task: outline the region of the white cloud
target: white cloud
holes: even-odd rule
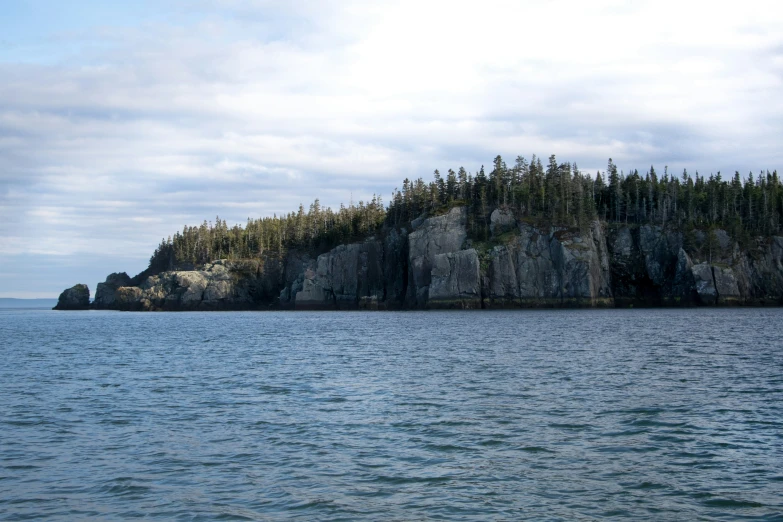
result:
[[[557,154],[591,172],[603,167],[610,155],[626,170],[666,164],[677,170],[726,171],[780,167],[783,116],[782,15],[773,2],[753,1],[727,5],[697,1],[544,1],[522,2],[487,0],[480,3],[435,1],[355,2],[245,2],[225,0],[219,3],[179,2],[183,23],[160,18],[131,28],[106,27],[59,37],[80,50],[55,63],[0,62],[0,245],[0,254],[40,253],[66,255],[119,252],[132,257],[147,257],[159,238],[218,214],[232,222],[243,222],[246,217],[288,212],[318,196],[327,205],[368,198],[376,190],[386,198],[403,177],[428,177],[433,169],[463,166],[473,171],[499,153],[510,161],[518,154]]]

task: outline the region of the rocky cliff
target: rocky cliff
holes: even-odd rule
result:
[[[131,278],[124,272],[120,273],[113,273],[108,276],[105,281],[97,285],[95,297],[93,304],[94,309],[111,309],[115,306],[117,290],[121,287],[126,287],[131,286]]]
[[[715,231],[708,242],[706,234],[696,231],[686,238],[681,232],[652,226],[609,226],[596,220],[579,229],[544,226],[516,219],[511,210],[495,209],[489,217],[491,237],[481,242],[470,239],[467,210],[458,206],[443,215],[418,218],[404,228],[388,230],[359,242],[342,245],[316,256],[306,252],[290,252],[285,256],[242,261],[217,261],[194,270],[177,270],[155,274],[136,285],[126,274],[112,274],[98,287],[93,308],[125,310],[340,309],[399,309],[647,306],[744,305],[783,305],[783,237],[759,238],[743,248],[724,231]],[[71,288],[60,296],[64,307],[86,306]]]
[[[58,298],[58,302],[53,309],[56,310],[85,310],[90,308],[90,293],[87,285],[82,284],[78,284],[63,291]]]
[[[170,271],[151,276],[137,286],[123,286],[122,281],[129,281],[126,274],[111,274],[106,282],[100,284],[93,307],[100,309],[112,309],[130,311],[144,311],[167,310],[176,311],[253,309],[267,307],[277,293],[278,286],[275,282],[280,272],[278,263],[255,260],[237,261],[226,261],[218,260],[197,270]]]
[[[280,294],[280,306],[301,309],[346,309],[369,308],[378,309],[380,303],[385,303],[384,258],[384,243],[372,237],[364,242],[338,246],[329,252],[321,255],[314,260],[303,260],[298,268],[295,264],[293,270],[298,272],[290,285],[284,287]]]
[[[783,305],[783,266],[780,259],[783,254],[783,237],[757,238],[744,249],[723,230],[714,231],[716,245],[710,245],[705,233],[696,232],[687,246],[682,233],[651,226],[642,226],[637,228],[619,227],[611,230],[609,243],[611,255],[610,264],[614,296],[617,306],[638,305],[649,306],[704,305]]]
[[[545,230],[526,223],[520,223],[503,245],[494,246],[488,253],[488,269],[486,275],[485,300],[490,307],[578,307],[613,306],[608,250],[601,225],[594,221],[587,230],[578,231],[556,228]]]
[[[456,207],[444,215],[430,218],[414,220],[411,225],[413,230],[408,236],[408,283],[406,303],[411,308],[424,308],[428,305],[433,268],[437,256],[456,253],[464,248],[467,237],[466,224],[468,211],[463,207]],[[451,277],[450,273],[445,275],[440,268],[436,276],[440,279]],[[438,296],[442,299],[443,293],[438,291]],[[465,282],[471,285],[475,282]]]

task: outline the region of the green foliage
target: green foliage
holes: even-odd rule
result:
[[[385,209],[380,197],[375,196],[368,204],[361,201],[357,205],[343,206],[336,212],[330,208],[322,209],[317,198],[306,212],[302,204],[296,213],[292,212],[285,216],[276,216],[257,219],[248,219],[244,227],[237,225],[229,228],[225,220],[216,217],[215,224],[205,221],[199,226],[184,226],[183,231],[161,242],[150,260],[150,267],[146,272],[154,273],[184,265],[200,265],[216,259],[242,259],[273,255],[282,256],[290,249],[322,251],[342,243],[365,237],[374,233],[381,227],[385,219]]]
[[[492,171],[486,176],[483,166],[474,176],[461,167],[451,184],[446,183],[446,197],[431,197],[439,191],[421,179],[412,182],[405,179],[402,191],[395,191],[387,213],[387,223],[393,226],[402,226],[423,213],[434,216],[458,201],[469,208],[468,229],[473,240],[482,241],[489,237],[489,212],[499,207],[511,209],[519,219],[542,225],[554,225],[586,229],[591,221],[598,218],[610,223],[633,224],[652,224],[676,228],[687,232],[696,229],[722,228],[740,242],[748,242],[753,236],[780,234],[783,211],[783,191],[777,172],[762,172],[755,178],[751,172],[744,181],[738,172],[729,180],[723,180],[720,173],[705,178],[697,172],[693,176],[684,170],[680,177],[671,175],[665,166],[663,176],[659,177],[653,165],[642,177],[637,169],[625,174],[609,159],[606,170],[592,177],[581,172],[575,164],[558,163],[554,155],[550,156],[545,167],[535,155],[529,162],[523,157],[518,157],[510,169],[499,155],[494,159]]]
[[[723,180],[720,173],[707,177],[683,171],[681,176],[670,175],[666,166],[661,178],[652,165],[642,177],[636,169],[625,174],[609,159],[606,172],[597,172],[594,177],[580,171],[574,163],[558,163],[555,155],[549,156],[546,167],[534,154],[530,161],[519,155],[510,168],[500,156],[496,156],[487,175],[483,166],[473,175],[461,167],[456,171],[449,169],[445,178],[436,169],[433,181],[403,179],[402,189],[395,189],[387,209],[378,196],[370,202],[341,207],[336,211],[321,208],[318,199],[306,210],[303,206],[285,216],[247,220],[247,225],[230,227],[218,217],[214,223],[203,222],[200,226],[189,226],[161,243],[150,261],[150,273],[185,264],[199,265],[218,258],[252,258],[270,254],[281,256],[290,249],[322,251],[341,243],[359,240],[378,231],[383,227],[404,227],[421,215],[438,215],[456,206],[466,206],[469,210],[467,227],[470,236],[476,243],[490,240],[490,212],[499,207],[511,210],[518,219],[542,226],[554,225],[586,230],[595,218],[619,225],[654,224],[678,229],[686,232],[686,241],[693,241],[693,230],[722,228],[742,244],[751,242],[754,236],[780,234],[783,211],[783,191],[777,172],[763,172],[754,178],[752,173],[743,181],[738,171],[731,179]]]
[[[437,215],[458,204],[469,208],[468,229],[471,238],[477,241],[483,241],[490,237],[490,213],[497,207],[509,208],[520,218],[548,224],[558,223],[585,229],[597,217],[595,181],[570,163],[557,164],[556,157],[551,155],[546,170],[540,160],[534,156],[529,163],[522,155],[517,157],[513,167],[509,167],[499,155],[493,161],[493,168],[487,176],[483,166],[474,176],[461,167],[453,177],[449,168],[449,178],[445,185],[445,196],[434,199],[431,194],[440,193],[431,186],[439,183],[438,178],[428,185],[420,178],[412,182],[407,179],[403,181],[402,190],[395,190],[387,214],[387,225],[400,227],[422,214]]]

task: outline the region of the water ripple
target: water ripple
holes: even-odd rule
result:
[[[783,309],[344,313],[258,313],[126,314],[107,312],[0,311],[0,492],[0,520],[126,519],[130,518],[200,520],[593,520],[607,518],[634,520],[783,520],[783,347]]]

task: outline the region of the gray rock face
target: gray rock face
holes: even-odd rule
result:
[[[336,307],[333,297],[324,287],[314,281],[315,279],[305,278],[302,285],[302,289],[296,293],[295,300],[295,305],[297,309],[327,309]]]
[[[631,257],[635,250],[635,246],[631,231],[628,227],[623,227],[616,234],[612,243],[612,252],[617,261],[620,262]]]
[[[512,211],[505,209],[496,209],[491,213],[490,220],[490,230],[492,235],[495,236],[516,228],[516,220]]]
[[[315,271],[309,270],[305,272],[302,289],[295,294],[295,308],[300,309],[359,309],[360,301],[374,298],[376,303],[384,298],[383,263],[383,244],[373,238],[364,242],[340,246],[318,257]]]
[[[646,225],[639,228],[639,243],[644,259],[647,275],[655,285],[663,286],[676,263],[678,251],[682,246],[682,239],[679,233],[666,233],[659,227]]]
[[[672,292],[674,304],[685,305],[695,304],[697,302],[696,285],[692,269],[693,264],[691,259],[683,248],[679,248],[675,273],[672,288]]]
[[[505,246],[495,246],[489,253],[490,260],[488,272],[489,282],[488,287],[489,297],[494,307],[510,307],[515,306],[520,303],[521,289],[517,277],[518,268],[516,263],[518,257],[516,248]]]
[[[692,285],[681,286],[691,277],[685,272],[680,271],[679,284],[675,281],[677,277],[678,264],[691,262],[679,256],[683,245],[682,233],[664,231],[661,227],[645,225],[635,229],[624,227],[612,230],[612,239],[609,241],[613,294],[618,305],[637,304],[652,306],[664,304],[685,304],[695,299]]]
[[[115,293],[115,300],[113,305],[113,309],[131,311],[138,311],[152,309],[144,307],[141,300],[143,293],[142,289],[138,287],[120,287]]]
[[[738,243],[732,239],[730,235],[724,230],[717,229],[709,232],[700,231],[693,234],[695,239],[692,246],[693,252],[691,253],[701,261],[706,261],[712,264],[734,265],[741,261],[740,249]]]
[[[202,271],[181,271],[165,272],[148,278],[140,287],[142,291],[141,295],[133,294],[139,301],[138,306],[130,308],[173,310],[195,310],[199,309],[203,299],[204,291],[208,284],[208,275],[206,270]]]
[[[124,272],[119,273],[113,273],[109,275],[103,283],[98,283],[96,290],[95,298],[93,304],[93,308],[100,309],[108,309],[112,307],[115,301],[115,297],[116,291],[121,287],[131,285],[131,278]]]
[[[715,231],[715,236],[717,240],[719,249],[723,252],[728,251],[734,243],[726,231],[719,229]]]
[[[452,208],[446,215],[429,218],[423,221],[416,230],[408,234],[408,261],[409,267],[407,304],[411,307],[425,307],[428,295],[434,258],[440,254],[452,253],[461,250],[467,236],[465,227],[467,219],[467,209],[463,207]]]
[[[286,271],[286,285],[280,293],[281,306],[302,309],[398,309],[403,307],[406,295],[408,238],[407,230],[390,230],[382,241],[371,237],[365,242],[339,246],[313,260],[306,258],[299,258],[289,262]]]
[[[743,300],[734,271],[729,267],[723,267],[712,265],[705,263],[701,263],[692,267],[697,292],[701,303],[706,305],[723,304],[738,304]]]
[[[783,237],[777,236],[773,236],[769,245],[769,251],[770,261],[774,264],[777,269],[783,271]]]
[[[746,301],[758,304],[771,304],[778,305],[783,304],[783,238],[779,236],[774,236],[768,239],[759,241],[757,255],[744,257],[739,265],[734,267],[736,269],[735,276]]]
[[[391,230],[384,240],[383,247],[383,277],[385,284],[385,308],[396,309],[403,308],[406,298],[407,284],[408,235],[406,229],[399,231]]]
[[[621,305],[628,302],[649,305],[725,305],[748,304],[783,304],[783,268],[780,264],[780,257],[783,252],[783,238],[757,239],[756,245],[744,251],[724,230],[714,230],[711,241],[706,233],[697,230],[689,233],[688,252],[683,245],[683,235],[675,231],[665,231],[658,227],[643,226],[635,231],[626,227],[614,231],[610,243],[613,290],[616,301]]]
[[[520,236],[508,245],[494,247],[489,253],[488,282],[488,295],[489,305],[495,307],[518,306],[611,306],[612,302],[608,253],[602,227],[597,221],[584,233],[556,230],[546,232],[527,224],[520,224]]]
[[[713,266],[713,275],[718,304],[734,304],[741,302],[741,297],[737,281],[734,275],[733,268]]]
[[[218,264],[205,266],[203,270],[195,271],[181,271],[167,272],[148,278],[141,286],[143,293],[141,298],[144,308],[175,309],[195,310],[212,306],[218,308],[218,302],[234,297],[234,290],[232,278],[225,266]]]
[[[285,263],[284,276],[284,286],[279,295],[279,306],[285,309],[294,307],[297,293],[303,289],[305,276],[308,270],[314,273],[316,261],[307,255],[300,255],[294,254],[289,256]]]
[[[695,283],[697,293],[701,303],[705,305],[712,305],[716,304],[718,295],[715,286],[712,267],[706,263],[700,263],[691,268]]]
[[[53,310],[87,310],[90,306],[90,294],[88,286],[80,283],[60,293],[57,303]]]
[[[253,308],[261,299],[268,299],[268,287],[279,288],[279,283],[271,284],[266,278],[277,278],[279,274],[274,270],[266,271],[267,266],[264,261],[217,261],[206,265],[200,270],[173,271],[161,273],[147,278],[139,287],[120,287],[114,291],[114,301],[105,307],[122,310],[217,310]]]
[[[490,216],[492,239],[473,244],[467,238],[467,209],[455,208],[444,215],[414,220],[411,231],[388,228],[362,242],[338,246],[314,259],[308,252],[296,251],[244,261],[216,261],[201,267],[162,272],[138,283],[142,276],[131,279],[125,274],[113,274],[98,286],[94,307],[127,310],[205,310],[269,308],[380,309],[463,307],[468,308],[660,305],[783,304],[783,237],[757,238],[742,247],[724,231],[713,231],[711,237],[697,230],[682,233],[657,226],[625,226],[592,222],[587,229],[543,228],[515,221],[513,213],[497,208]],[[58,308],[87,308],[89,289],[64,291]]]
[[[431,272],[431,283],[428,290],[428,308],[481,308],[481,281],[480,266],[477,252],[473,249],[451,253],[439,254],[435,255]]]

